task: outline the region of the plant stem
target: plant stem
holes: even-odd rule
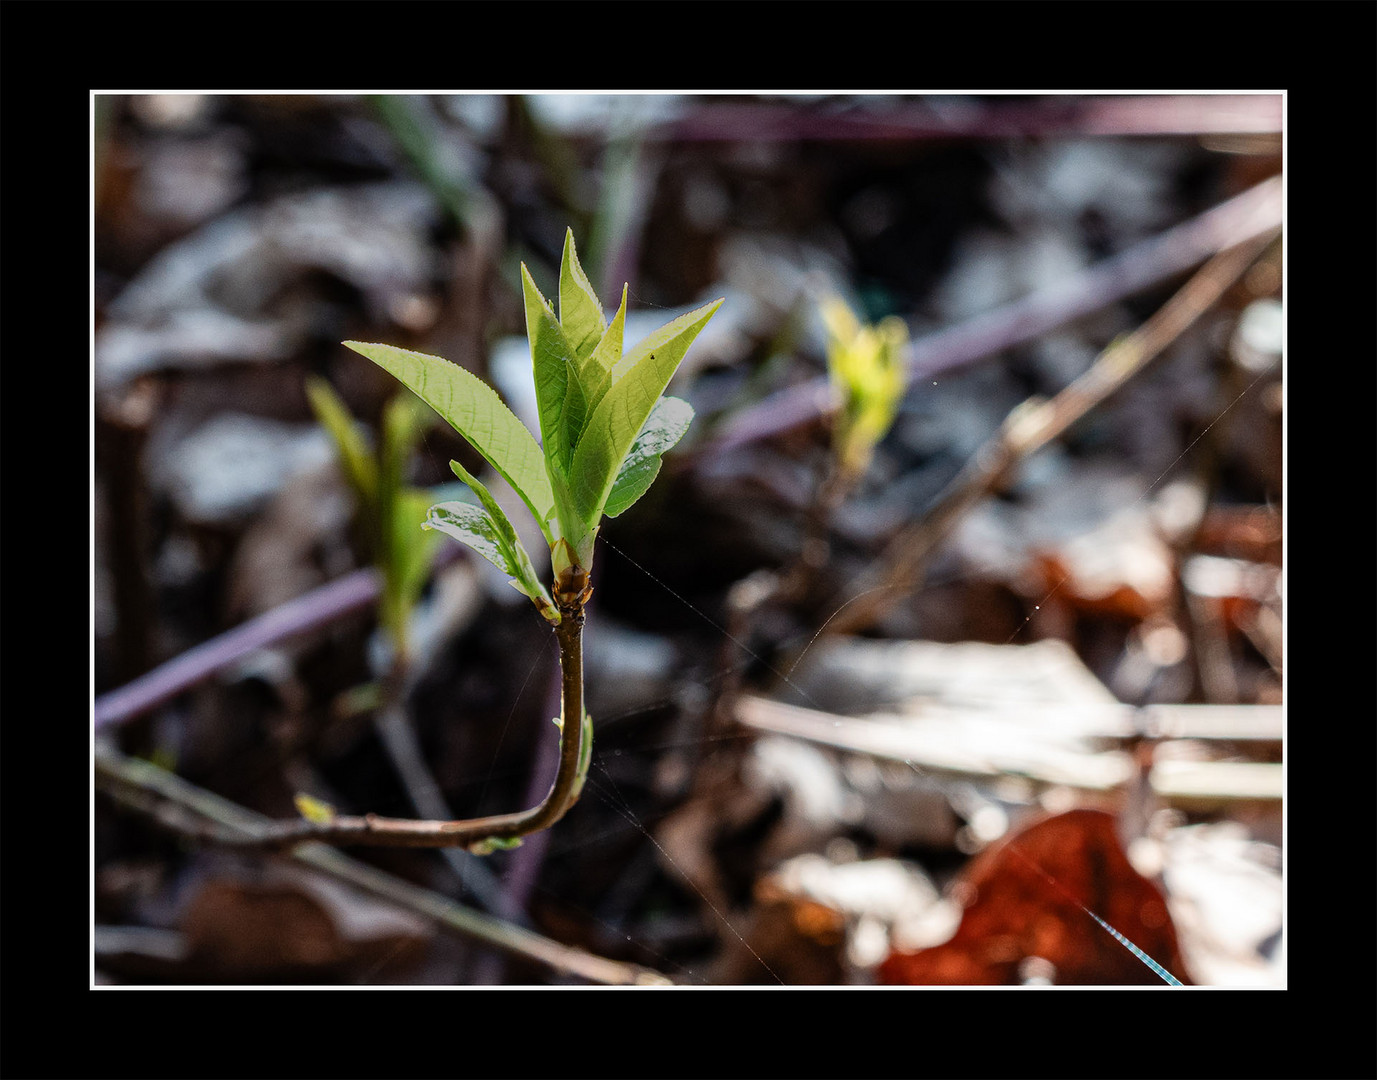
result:
[[[203,839],[235,848],[284,849],[309,841],[338,845],[423,848],[476,847],[488,842],[513,840],[549,827],[561,819],[578,798],[580,761],[583,750],[583,713],[584,709],[582,639],[585,596],[560,602],[561,621],[555,628],[560,653],[562,709],[559,766],[551,788],[542,803],[523,811],[480,818],[457,820],[422,820],[386,818],[371,814],[360,816],[337,816],[327,822],[296,820],[271,822],[248,834],[241,830],[228,830],[209,824],[195,832]]]
[[[436,921],[443,928],[517,956],[536,961],[551,968],[596,983],[615,985],[667,984],[670,980],[647,968],[602,958],[476,911],[321,845],[305,845],[290,853],[293,859]],[[273,824],[252,811],[194,785],[149,762],[124,756],[106,742],[98,742],[95,753],[96,786],[127,807],[148,814],[161,824],[181,835],[200,835],[208,820],[226,832],[253,836]]]

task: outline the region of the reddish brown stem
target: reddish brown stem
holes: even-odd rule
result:
[[[583,691],[582,632],[585,615],[582,597],[570,602],[560,601],[561,621],[555,628],[560,653],[562,712],[559,765],[549,793],[539,804],[521,812],[452,821],[386,818],[373,814],[335,817],[327,822],[295,820],[270,823],[250,834],[210,827],[202,831],[207,840],[239,848],[281,849],[312,841],[341,846],[349,845],[422,848],[471,847],[490,841],[510,841],[554,825],[572,807],[578,796],[579,763],[582,750],[584,698]]]

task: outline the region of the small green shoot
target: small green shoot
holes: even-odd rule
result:
[[[356,493],[375,562],[383,572],[383,621],[395,647],[389,684],[399,684],[406,665],[406,632],[409,613],[431,567],[431,546],[441,533],[460,540],[504,571],[553,626],[560,659],[559,759],[549,791],[538,804],[521,811],[455,821],[340,815],[319,800],[297,796],[298,819],[259,829],[243,843],[288,847],[304,841],[426,847],[462,847],[480,855],[520,845],[521,838],[559,822],[580,795],[590,767],[593,725],[584,705],[582,635],[595,540],[603,517],[621,514],[643,495],[660,468],[660,458],[685,434],[693,415],[689,405],[663,394],[687,350],[723,301],[719,300],[673,320],[627,351],[623,347],[627,290],[610,322],[580,264],[569,230],[560,271],[558,317],[522,266],[522,282],[538,405],[541,444],[484,381],[442,358],[382,344],[344,343],[388,371],[410,391],[388,403],[376,457],[338,396],[320,379],[307,383],[313,409],[336,441],[342,466]],[[454,461],[451,469],[477,500],[428,504],[433,496],[405,484],[404,465],[426,421],[420,401],[441,415],[508,483],[530,509],[550,549],[553,589],[542,586],[514,527],[485,485]]]
[[[821,314],[827,334],[826,354],[830,378],[842,403],[834,423],[834,450],[840,472],[847,477],[856,478],[869,466],[874,450],[893,424],[906,384],[903,355],[908,339],[907,328],[901,319],[890,315],[875,326],[862,325],[844,301],[834,297],[822,301]]]
[[[520,847],[522,843],[522,837],[489,837],[480,841],[470,844],[467,849],[472,855],[485,856],[499,850],[510,850]]]
[[[408,654],[408,626],[411,613],[429,574],[437,539],[422,530],[433,495],[429,491],[407,485],[404,469],[426,423],[428,410],[411,394],[400,394],[385,406],[379,452],[371,453],[362,432],[340,398],[325,380],[312,376],[305,386],[314,412],[335,443],[342,468],[354,494],[371,559],[382,574],[383,586],[380,602],[381,621],[399,658]]]
[[[583,717],[581,739],[581,747],[574,784],[572,790],[572,797],[576,799],[581,792],[586,780],[588,771],[591,764],[591,754],[593,727],[592,716],[585,711]],[[562,717],[554,717],[552,722],[563,732],[563,722]]]
[[[566,235],[558,286],[558,315],[522,265],[522,287],[539,414],[539,442],[484,381],[442,358],[386,345],[350,341],[343,344],[385,368],[452,425],[519,495],[537,522],[550,549],[554,597],[537,583],[515,530],[480,483],[456,466],[456,473],[473,490],[481,505],[445,503],[431,509],[426,525],[463,541],[506,572],[552,624],[559,624],[561,609],[583,604],[601,518],[620,515],[642,496],[659,471],[661,458],[685,434],[694,413],[687,403],[663,393],[691,344],[721,304],[719,299],[670,322],[627,351],[623,347],[627,291],[610,321],[579,261],[571,229]]]
[[[323,825],[329,825],[335,820],[336,814],[334,807],[323,801],[303,793],[297,793],[294,797],[295,805],[302,818],[314,824]]]
[[[343,344],[384,368],[451,425],[516,492],[537,522],[551,555],[552,587],[543,586],[513,524],[485,485],[455,461],[450,467],[477,500],[444,502],[429,507],[422,525],[427,535],[443,533],[467,545],[505,573],[554,628],[559,648],[561,676],[560,758],[550,791],[539,805],[522,812],[455,823],[438,830],[433,825],[369,818],[334,823],[335,832],[383,841],[423,833],[424,840],[460,844],[480,855],[517,845],[522,836],[556,823],[580,796],[590,766],[593,727],[583,703],[582,633],[596,538],[604,516],[621,515],[643,495],[659,471],[662,456],[682,439],[694,416],[689,404],[664,393],[686,352],[723,301],[715,301],[671,321],[628,350],[624,349],[627,290],[624,286],[618,308],[610,320],[581,265],[570,229],[566,236],[558,283],[558,315],[522,264],[522,290],[538,410],[539,441],[483,380],[443,358],[383,344],[348,341]],[[337,437],[346,469],[358,474],[360,487],[381,486],[362,452],[343,429]]]

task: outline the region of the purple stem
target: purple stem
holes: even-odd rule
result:
[[[812,109],[787,102],[713,102],[710,98],[694,102],[684,116],[649,133],[650,138],[678,141],[791,141],[973,139],[1122,136],[1266,135],[1282,132],[1283,100],[1280,94],[1257,95],[1176,95],[1095,97],[1053,96],[1030,102],[1002,101],[998,98],[942,98],[881,96],[870,101],[826,102]]]
[[[290,601],[195,647],[117,689],[98,697],[94,704],[94,724],[97,731],[147,713],[201,681],[243,659],[252,652],[283,639],[328,625],[338,617],[371,607],[377,600],[381,586],[376,570],[364,567]]]

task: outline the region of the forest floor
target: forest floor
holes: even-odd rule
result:
[[[670,982],[683,985],[1108,984],[1283,987],[1283,428],[1280,98],[410,98],[183,96],[104,97],[97,110],[93,616],[98,794],[93,822],[94,982],[103,985],[460,985]],[[726,298],[671,386],[697,416],[647,496],[601,531],[585,643],[595,752],[583,798],[556,827],[495,854],[357,848],[254,855],[199,841],[188,819],[294,818],[302,794],[350,813],[414,817],[430,797],[460,818],[516,810],[539,801],[555,766],[558,663],[550,628],[494,568],[454,544],[442,550],[416,612],[401,734],[382,720],[386,654],[353,501],[304,386],[324,377],[371,434],[398,385],[340,341],[383,341],[445,357],[489,379],[524,420],[531,393],[518,264],[551,296],[567,227],[604,298],[629,285],[628,343],[693,305]],[[831,408],[818,303],[840,295],[867,324],[897,315],[909,333],[910,388],[866,472],[832,500]],[[435,489],[483,461],[436,417],[407,467],[410,484]]]

